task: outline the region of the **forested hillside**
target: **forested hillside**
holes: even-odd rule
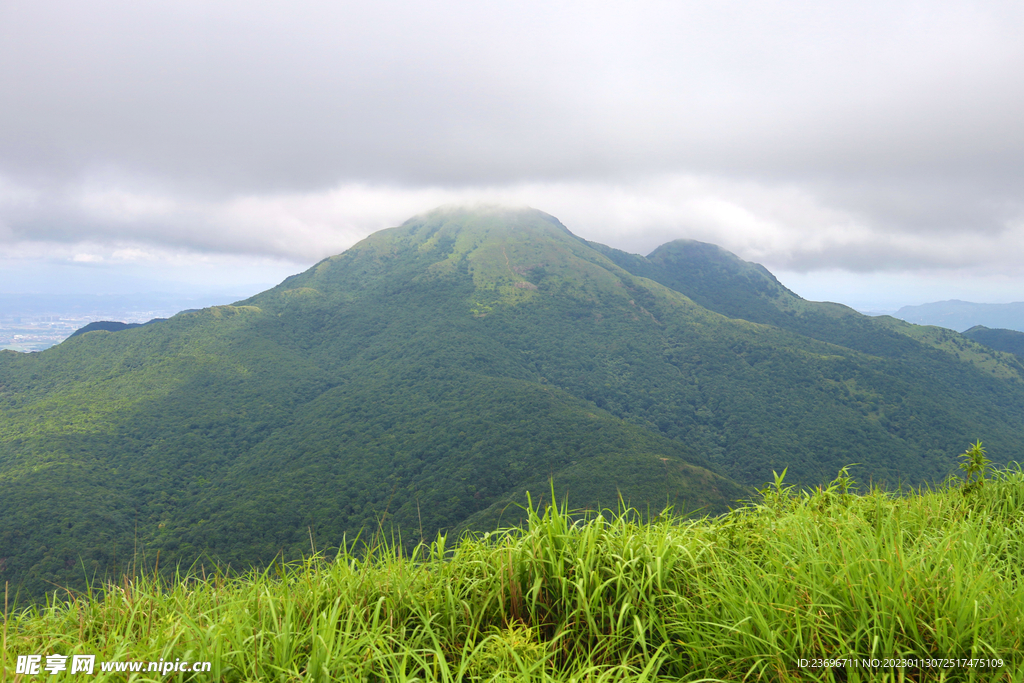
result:
[[[1024,369],[1019,360],[948,331],[862,316],[840,305],[808,303],[784,288],[769,272],[708,244],[671,242],[644,259],[583,241],[552,217],[535,210],[453,209],[432,212],[380,233],[251,299],[176,316],[138,328],[84,333],[40,354],[0,353],[0,577],[29,594],[126,569],[142,554],[165,567],[200,560],[238,568],[335,546],[384,528],[412,544],[446,528],[482,528],[519,520],[525,493],[567,495],[571,507],[615,505],[620,495],[635,507],[720,512],[783,467],[795,483],[823,482],[851,462],[860,480],[917,483],[944,478],[963,444],[979,437],[1003,460],[1020,457],[1024,434]]]
[[[1019,360],[1024,360],[1024,332],[1007,329],[993,329],[980,325],[967,329],[963,335],[977,342],[994,349],[1015,355]]]

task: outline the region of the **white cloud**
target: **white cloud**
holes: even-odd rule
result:
[[[342,251],[374,231],[399,224],[411,216],[444,204],[484,202],[532,206],[553,214],[579,236],[637,253],[646,253],[663,243],[681,237],[716,243],[746,258],[774,268],[796,271],[843,269],[855,272],[982,268],[1020,277],[1024,260],[1024,221],[1019,213],[1007,213],[1008,218],[989,217],[996,227],[979,231],[971,225],[930,230],[884,222],[884,217],[867,215],[832,201],[826,188],[816,194],[814,185],[744,181],[707,175],[668,174],[629,181],[524,182],[499,186],[411,187],[347,183],[322,191],[254,194],[209,198],[144,189],[76,187],[35,201],[54,207],[54,219],[7,238],[8,248],[21,243],[50,242],[71,245],[86,242],[110,246],[102,259],[117,261],[167,258],[169,253],[201,255],[205,253],[249,255],[306,264]],[[17,224],[17,212],[8,223]]]
[[[96,223],[136,224],[151,220],[163,218],[177,210],[177,204],[170,197],[138,192],[134,192],[119,188],[82,188],[78,202],[84,217]]]
[[[122,247],[113,250],[110,257],[112,261],[131,263],[143,263],[160,261],[165,260],[159,254],[150,249],[146,249],[137,247]]]
[[[88,253],[76,253],[71,257],[70,261],[77,263],[96,263],[103,262],[104,258],[98,254]]]
[[[1022,280],[1024,195],[1024,10],[1018,1],[878,0],[843,4],[804,0],[602,3],[533,1],[507,5],[456,0],[427,4],[293,2],[286,5],[217,0],[146,3],[116,0],[98,5],[57,0],[9,0],[0,4],[0,94],[17,105],[0,109],[0,257],[50,250],[42,259],[98,258],[81,266],[239,259],[306,264],[346,248],[369,233],[441,204],[480,201],[530,205],[555,215],[582,237],[641,253],[678,236],[715,242],[749,259],[792,271],[997,273]]]

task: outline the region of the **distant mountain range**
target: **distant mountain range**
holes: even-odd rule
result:
[[[940,326],[962,332],[978,325],[994,328],[1000,328],[1024,332],[1024,302],[1000,304],[976,303],[954,300],[911,306],[904,306],[894,313],[894,317],[916,324]]]
[[[642,257],[581,240],[540,210],[439,209],[388,229],[254,297],[136,327],[85,332],[39,354],[0,353],[0,578],[29,595],[138,567],[141,555],[165,568],[201,562],[241,568],[332,547],[383,531],[412,544],[444,530],[483,529],[518,520],[528,490],[535,502],[554,493],[574,507],[618,506],[620,500],[656,514],[665,507],[716,513],[788,467],[787,480],[812,486],[831,479],[846,464],[860,480],[912,484],[939,480],[956,469],[956,454],[980,437],[998,462],[1024,456],[1024,367],[1020,360],[950,330],[864,316],[845,306],[805,301],[781,285],[771,273],[713,245],[681,239]]]

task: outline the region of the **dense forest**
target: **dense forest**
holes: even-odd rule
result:
[[[642,510],[718,514],[785,467],[795,484],[817,484],[852,462],[861,479],[895,485],[939,481],[950,471],[962,444],[982,436],[1002,461],[1019,458],[1024,440],[1024,366],[1018,358],[947,330],[863,316],[841,305],[806,302],[782,286],[769,272],[711,245],[678,240],[643,258],[586,242],[539,210],[438,210],[384,231],[250,299],[128,329],[88,331],[40,354],[0,353],[0,578],[26,597],[116,574],[160,556],[160,566],[247,567],[354,544],[374,533],[394,533],[410,546],[445,530],[486,529],[523,520],[526,494],[567,496],[572,507],[596,508],[624,501]]]

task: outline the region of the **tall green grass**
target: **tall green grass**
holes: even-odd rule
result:
[[[755,502],[722,517],[691,521],[667,516],[645,522],[632,510],[581,519],[560,506],[531,511],[526,527],[449,543],[445,537],[405,553],[399,543],[380,541],[365,553],[315,558],[238,577],[180,575],[170,582],[153,573],[125,579],[94,595],[55,596],[47,606],[12,611],[3,621],[3,677],[12,680],[17,654],[96,654],[98,660],[211,660],[213,673],[195,675],[197,680],[254,681],[632,681],[674,680],[775,681],[914,681],[929,680],[1024,681],[1024,474],[1019,467],[996,472],[977,486],[949,482],[938,490],[896,495],[877,490],[855,495],[845,471],[829,487],[799,493],[779,479]],[[843,658],[1001,658],[1002,669],[815,669],[800,666],[800,659]],[[131,680],[191,680],[184,673],[161,678],[142,673]]]

